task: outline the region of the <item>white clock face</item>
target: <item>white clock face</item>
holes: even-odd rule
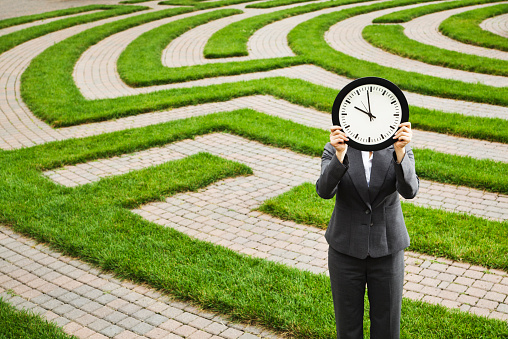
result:
[[[350,91],[343,99],[338,111],[340,124],[349,139],[358,143],[366,145],[372,145],[379,144],[391,138],[397,129],[402,119],[402,113],[401,104],[395,95],[386,87],[375,84],[365,84],[357,87]]]

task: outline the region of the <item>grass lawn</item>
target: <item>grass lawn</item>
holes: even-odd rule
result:
[[[92,5],[90,6],[76,8],[73,10],[62,10],[39,15],[35,15],[24,17],[4,20],[0,22],[0,28],[8,27],[10,26],[42,19],[84,12],[91,11],[102,10],[104,11],[68,18],[64,18],[56,21],[27,28],[4,35],[0,37],[0,54],[12,48],[29,40],[60,30],[77,25],[100,20],[116,16],[123,15],[147,9],[147,7],[137,6],[118,6]]]
[[[430,64],[472,72],[504,76],[508,76],[508,61],[484,57],[452,51],[424,44],[409,38],[404,34],[404,27],[399,25],[371,25],[364,28],[362,33],[364,38],[373,45],[391,53]]]
[[[73,188],[60,186],[42,175],[43,171],[147,149],[209,133],[222,131],[308,155],[319,156],[329,136],[328,132],[246,109],[242,109],[84,138],[67,140],[11,151],[0,151],[0,222],[65,254],[78,257],[117,276],[149,285],[182,300],[190,300],[205,308],[239,320],[255,323],[300,338],[336,338],[329,278],[265,260],[240,254],[224,247],[198,240],[148,221],[128,210],[183,192],[193,191],[226,178],[251,175],[253,170],[244,165],[204,153]],[[189,0],[170,0],[161,3],[183,6],[123,19],[87,30],[50,47],[33,60],[22,76],[21,88],[23,99],[35,115],[56,126],[68,126],[207,102],[224,101],[247,95],[267,94],[301,105],[329,112],[337,91],[295,79],[275,78],[197,88],[171,90],[104,100],[86,100],[74,83],[72,74],[75,63],[89,47],[114,34],[145,23],[195,11],[251,1],[247,0],[224,0],[213,2]],[[161,50],[173,39],[193,27],[241,12],[229,9],[213,11],[177,21],[146,33],[135,39],[122,56],[118,66],[121,74],[134,87],[272,69],[310,63],[351,78],[374,74],[391,79],[404,89],[425,94],[508,106],[506,89],[435,78],[388,68],[351,58],[331,49],[324,40],[323,34],[333,24],[354,15],[424,1],[420,0],[397,0],[349,9],[317,17],[297,26],[287,38],[297,57],[168,69],[163,68],[160,59]],[[483,219],[415,207],[405,203],[404,208],[413,241],[413,250],[506,269],[506,223],[487,222]],[[404,299],[401,338],[508,338],[508,323]],[[419,174],[422,178],[508,193],[508,164],[445,154],[429,150],[415,150]],[[412,121],[415,127],[469,137],[508,142],[508,122],[504,120],[469,117],[412,107]],[[294,220],[295,209],[311,223],[322,227],[320,212],[329,214],[329,205],[320,205],[319,214],[309,200],[312,185],[304,185],[263,205],[274,207],[271,212]],[[280,12],[243,23],[250,25],[232,50],[241,50],[254,30],[284,17],[345,3],[333,1]],[[5,303],[0,302],[0,318],[16,319]],[[2,330],[24,336],[18,320]],[[16,45],[34,36],[30,30],[21,30]],[[61,29],[57,21],[48,31]],[[106,15],[114,13],[106,11],[88,15]],[[120,6],[127,11],[138,7]],[[224,49],[217,45],[211,51]]]
[[[247,112],[239,112],[244,119],[232,118],[229,126],[220,114],[86,138],[55,142],[30,148],[0,153],[0,203],[3,207],[0,213],[0,222],[11,225],[17,231],[49,244],[63,253],[81,258],[119,276],[146,283],[184,300],[192,300],[205,308],[225,314],[237,320],[254,321],[264,326],[302,338],[335,338],[333,311],[328,278],[240,254],[228,249],[191,238],[172,229],[151,223],[127,210],[152,201],[158,201],[179,192],[194,190],[226,177],[250,174],[250,169],[245,166],[203,153],[183,159],[74,188],[59,186],[40,174],[43,171],[69,164],[136,151],[178,140],[205,132],[209,129],[233,131],[235,122],[244,125],[239,134],[256,135],[263,140],[274,139],[273,130],[285,127],[287,133],[279,137],[279,147],[295,139],[293,147],[303,147],[296,142],[303,137],[296,131],[292,132],[290,123],[253,114],[250,121]],[[451,311],[441,307],[405,300],[403,308],[403,332],[405,338],[433,338],[437,336],[460,338],[478,337],[499,338],[508,333],[508,327],[505,322],[489,320],[469,314]]]
[[[483,47],[497,49],[504,51],[508,51],[508,40],[505,38],[480,28],[479,24],[486,19],[496,16],[504,14],[508,12],[508,4],[499,4],[501,5],[491,6],[462,13],[452,16],[443,21],[439,27],[440,32],[452,38],[463,42],[467,44],[477,45]]]
[[[11,339],[21,338],[26,339],[76,339],[76,337],[65,334],[62,329],[38,316],[26,311],[19,311],[0,298],[0,338]]]
[[[431,4],[414,8],[397,11],[378,17],[373,20],[373,23],[400,23],[407,22],[417,17],[441,11],[469,6],[486,3],[499,2],[499,0],[459,0],[457,1],[449,1],[435,4]]]
[[[508,241],[506,237],[508,230],[508,222],[498,222],[460,213],[447,212],[442,210],[416,206],[409,203],[402,203],[406,225],[410,235],[411,243],[409,250],[447,258],[505,270],[508,270]],[[334,208],[335,199],[324,200],[319,197],[316,192],[314,183],[305,183],[279,196],[264,202],[259,210],[286,220],[292,220],[296,222],[326,229]]]

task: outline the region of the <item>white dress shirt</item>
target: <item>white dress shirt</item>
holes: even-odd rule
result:
[[[372,166],[373,152],[365,151],[361,151],[362,155],[363,162],[365,171],[365,176],[367,181],[367,185],[370,186],[370,179]]]

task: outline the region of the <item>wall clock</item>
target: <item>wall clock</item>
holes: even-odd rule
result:
[[[408,121],[409,115],[408,103],[402,91],[393,83],[385,79],[376,77],[364,77],[353,81],[344,87],[337,96],[334,102],[332,110],[332,124],[341,126],[344,132],[350,140],[345,143],[354,148],[365,151],[374,151],[386,148],[396,141],[393,137],[400,123]]]

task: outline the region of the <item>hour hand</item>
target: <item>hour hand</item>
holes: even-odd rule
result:
[[[356,106],[354,106],[354,108],[368,115],[370,119],[371,122],[374,118],[377,118],[370,113]]]

